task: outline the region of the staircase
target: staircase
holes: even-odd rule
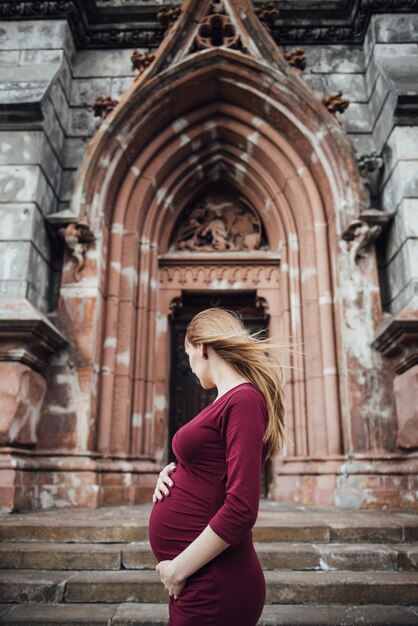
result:
[[[258,626],[377,626],[418,624],[418,516],[399,512],[345,510],[325,507],[282,506],[262,500],[254,537],[267,582],[267,602]],[[155,562],[147,541],[147,522],[151,506],[144,505],[93,510],[65,509],[0,517],[0,626],[61,624],[67,626],[154,626],[167,624],[167,594],[155,570]]]

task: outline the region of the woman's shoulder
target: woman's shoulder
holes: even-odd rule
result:
[[[264,396],[260,390],[251,382],[246,382],[248,383],[243,383],[232,389],[229,395],[230,402],[237,403],[245,403],[249,402],[253,403],[255,402],[263,404],[261,405],[266,405],[266,401]]]

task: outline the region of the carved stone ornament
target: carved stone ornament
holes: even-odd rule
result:
[[[256,9],[255,12],[259,19],[268,30],[271,30],[274,26],[275,22],[279,15],[279,11],[276,6],[274,2],[267,2],[266,4]]]
[[[172,249],[176,251],[213,252],[233,252],[252,251],[262,248],[262,229],[260,220],[254,211],[243,205],[236,206],[229,202],[214,202],[206,201],[196,203],[188,213],[177,232]]]
[[[187,288],[211,289],[226,288],[234,289],[238,285],[243,289],[276,289],[280,281],[280,269],[278,264],[260,264],[256,263],[247,265],[239,264],[214,264],[206,263],[198,264],[166,265],[162,259],[159,274],[161,289],[180,290]]]
[[[81,221],[77,223],[69,223],[66,227],[58,229],[58,234],[63,238],[68,248],[75,263],[75,278],[77,282],[80,280],[82,271],[85,264],[85,255],[89,245],[96,239],[87,222]]]
[[[288,52],[284,54],[285,59],[286,59],[290,66],[302,72],[306,69],[306,59],[305,55],[304,48],[299,48]]]
[[[99,118],[98,125],[112,112],[117,105],[119,101],[113,99],[109,96],[105,97],[100,96],[95,99],[95,101],[91,104],[91,108],[94,114],[94,116]]]
[[[382,157],[378,156],[376,152],[372,152],[371,154],[364,154],[358,157],[357,161],[361,175],[366,178],[368,174],[377,171],[383,167],[384,162]]]
[[[164,30],[164,36],[166,36],[170,31],[181,14],[181,7],[168,8],[170,7],[163,7],[158,10],[157,14],[157,18]]]
[[[157,15],[162,8],[157,1],[138,2],[136,7],[131,3],[118,3],[118,11],[110,13],[97,6],[94,0],[52,0],[47,1],[33,0],[0,0],[0,17],[4,20],[59,19],[67,19],[77,44],[81,48],[122,48],[146,47],[157,48],[164,37]],[[353,0],[353,8],[345,15],[341,15],[341,8],[337,5],[331,7],[326,4],[298,7],[298,3],[288,3],[280,9],[280,18],[272,30],[272,35],[278,45],[307,44],[329,44],[362,43],[372,15],[377,12],[395,13],[400,12],[415,12],[418,8],[418,0]],[[255,0],[255,6],[261,7],[261,1]]]
[[[342,235],[342,239],[348,242],[351,257],[353,264],[362,258],[366,258],[370,246],[381,234],[394,216],[375,209],[370,209],[360,214],[359,218],[353,221]]]
[[[148,52],[144,53],[139,52],[139,51],[135,49],[131,56],[132,70],[137,70],[139,75],[143,74],[146,69],[153,63],[155,59],[155,55]]]
[[[322,98],[322,102],[331,114],[342,113],[347,109],[350,103],[350,100],[342,97],[342,92],[338,92],[337,94],[328,96]]]
[[[231,23],[228,15],[225,14],[222,3],[218,2],[210,5],[209,13],[200,23],[192,51],[208,49],[222,46],[233,49],[241,49],[242,47],[239,35],[236,32],[235,28]]]

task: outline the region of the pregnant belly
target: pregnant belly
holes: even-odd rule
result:
[[[174,558],[188,546],[206,527],[210,518],[210,505],[213,500],[213,496],[216,490],[216,483],[211,485],[206,480],[203,484],[200,479],[192,475],[182,466],[178,465],[177,469],[173,476],[174,486],[170,491],[170,495],[165,497],[160,501],[154,504],[149,520],[149,539],[152,550],[157,561]]]

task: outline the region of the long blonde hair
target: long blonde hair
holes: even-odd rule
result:
[[[187,341],[195,346],[200,343],[209,346],[241,375],[258,388],[266,400],[268,412],[268,422],[263,440],[267,443],[267,457],[270,458],[277,454],[288,439],[285,430],[285,418],[284,395],[281,379],[281,366],[271,351],[279,344],[269,339],[259,338],[259,333],[250,333],[245,327],[235,312],[217,308],[211,308],[198,313],[187,326],[186,333]]]

